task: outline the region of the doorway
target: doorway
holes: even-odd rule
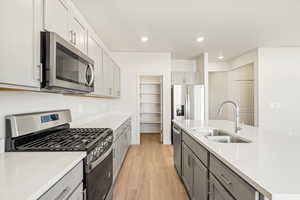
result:
[[[254,115],[255,113],[255,107],[254,102],[255,94],[254,85],[255,81],[254,70],[254,65],[255,64],[251,63],[229,71],[217,72],[209,72],[209,112],[210,119],[214,119],[235,120],[234,110],[231,106],[227,105],[220,116],[217,116],[217,112],[218,108],[223,101],[227,100],[231,100],[235,101],[239,104],[240,108],[240,119],[242,123],[253,126],[255,125]]]
[[[163,86],[163,77],[161,76],[141,75],[143,76],[139,76],[139,96],[138,100],[139,108],[140,130],[140,134],[160,134],[160,142],[163,142],[163,104],[163,94],[162,90]]]

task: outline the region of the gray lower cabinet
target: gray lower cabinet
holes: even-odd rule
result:
[[[208,182],[207,183],[208,177],[208,170],[196,156],[189,148],[186,144],[183,143],[182,148],[182,178],[185,185],[188,193],[191,199],[194,200],[206,200],[207,198]]]
[[[192,199],[195,200],[206,200],[208,195],[208,169],[203,165],[199,159],[194,156],[194,160],[193,158],[194,164],[194,173],[193,190],[193,194]]]
[[[193,180],[193,174],[192,157],[192,153],[187,146],[186,146],[184,142],[182,145],[182,179],[184,183],[188,193],[190,197],[192,196]]]
[[[218,180],[236,199],[241,200],[252,200],[256,199],[257,191],[251,186],[239,176],[236,174],[229,168],[223,163],[214,156],[212,154],[210,157],[210,170]]]
[[[225,189],[211,173],[210,175],[210,183],[209,200],[235,200]]]
[[[181,167],[182,163],[181,163],[182,145],[181,129],[174,125],[173,128],[173,140],[174,154],[173,152],[174,160],[174,165],[177,170],[177,172],[181,177]]]
[[[199,143],[187,133],[182,130],[177,131],[182,133],[182,140],[179,139],[182,145],[181,156],[181,163],[182,171],[181,177],[191,200],[249,200],[264,199],[264,197],[254,188],[247,182],[233,171],[213,154],[209,152],[206,148]],[[175,155],[177,152],[175,147],[178,141],[174,140],[174,151]],[[176,166],[176,158],[175,156],[174,161]]]

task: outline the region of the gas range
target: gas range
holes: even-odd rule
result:
[[[12,151],[16,152],[21,151],[83,151],[87,152],[87,156],[84,160],[84,170],[85,176],[84,184],[86,191],[86,196],[88,200],[101,199],[109,200],[111,197],[109,193],[111,191],[112,183],[112,168],[113,170],[112,155],[113,131],[107,128],[70,128],[71,116],[70,110],[57,110],[44,112],[10,115],[6,117],[6,141],[5,148],[8,152]]]

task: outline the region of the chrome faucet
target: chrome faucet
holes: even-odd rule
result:
[[[228,101],[224,101],[220,106],[218,110],[218,115],[219,117],[223,109],[223,106],[226,104],[230,104],[234,106],[236,114],[235,129],[235,133],[240,133],[238,132],[242,129],[240,125],[240,115],[239,110],[240,110],[239,106],[235,101],[227,100]]]

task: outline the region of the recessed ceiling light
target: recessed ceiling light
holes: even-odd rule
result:
[[[143,43],[148,42],[149,38],[147,36],[143,36],[140,38],[141,42],[145,42]]]
[[[198,37],[197,36],[196,41],[200,43],[204,41],[206,39],[203,37]]]
[[[218,56],[219,61],[220,60],[223,60],[225,58],[223,57],[225,56],[222,55]]]

